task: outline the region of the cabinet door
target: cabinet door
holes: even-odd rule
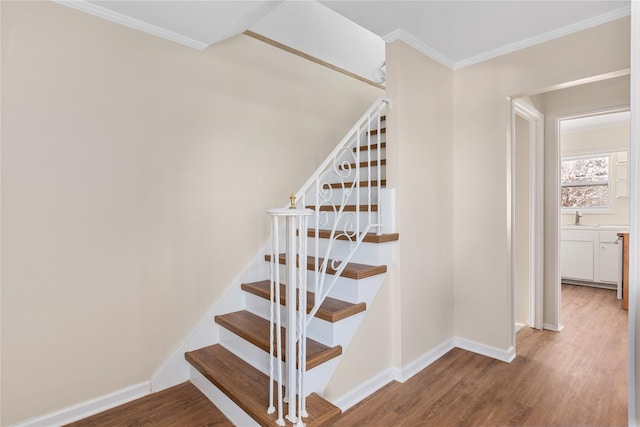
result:
[[[607,242],[599,242],[599,277],[597,281],[604,282],[616,283],[619,281],[620,267],[619,263],[621,262],[619,255],[619,248],[618,244]]]
[[[594,281],[594,252],[593,241],[586,241],[564,240],[561,243],[561,277],[589,281]]]

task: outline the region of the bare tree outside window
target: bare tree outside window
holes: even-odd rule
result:
[[[562,182],[561,201],[562,208],[609,208],[609,156],[599,156],[595,157],[563,160],[561,164],[561,178]]]

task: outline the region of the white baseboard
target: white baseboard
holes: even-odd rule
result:
[[[344,412],[378,390],[392,381],[396,380],[397,369],[389,368],[357,386],[339,398],[332,399],[332,403],[340,408]]]
[[[400,377],[396,379],[400,382],[404,382],[440,358],[449,351],[455,347],[455,338],[452,337],[413,361],[400,370]]]
[[[357,386],[332,402],[344,412],[393,380],[404,382],[437,360],[449,351],[456,347],[502,361],[511,362],[515,357],[515,352],[513,347],[504,350],[459,337],[452,337],[437,346],[400,369],[392,368],[385,370]],[[15,427],[55,427],[67,424],[141,397],[148,395],[152,389],[150,381],[146,381],[92,400],[37,418],[32,419],[15,425]],[[167,378],[176,377],[174,372],[165,372],[161,374]],[[164,363],[163,369],[169,369],[172,363]],[[188,379],[189,369],[185,363],[187,377],[183,381]],[[184,357],[182,352],[183,346],[180,350],[180,358]],[[545,324],[545,330],[550,325]],[[160,372],[153,376],[158,377]]]
[[[557,332],[561,332],[564,328],[564,326],[560,324],[543,323],[543,329]]]
[[[511,362],[515,357],[515,350],[512,346],[505,350],[490,346],[466,339],[457,337],[451,337],[423,355],[411,362],[401,369],[395,368],[390,368],[380,373],[368,380],[360,384],[339,398],[333,399],[332,403],[339,407],[343,412],[347,410],[392,381],[405,382],[440,358],[449,351],[454,348],[459,348],[489,357],[506,362]]]
[[[389,368],[357,386],[342,396],[331,401],[344,412],[381,388],[392,381],[404,382],[431,364],[449,351],[454,348],[454,338],[450,338],[439,345],[413,361],[403,368]]]
[[[512,346],[506,349],[502,349],[463,338],[454,337],[455,347],[456,347],[492,358],[509,363],[516,357],[515,348]]]
[[[14,425],[16,427],[58,427],[87,417],[150,394],[150,381],[145,381],[94,399],[39,417],[31,419]]]

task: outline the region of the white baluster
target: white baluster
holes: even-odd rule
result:
[[[275,331],[277,343],[276,347],[278,366],[278,379],[270,382],[277,381],[278,393],[278,425],[285,425],[282,416],[282,401],[288,402],[288,409],[286,417],[293,423],[300,427],[304,425],[301,420],[304,415],[304,400],[296,397],[304,395],[303,384],[304,368],[304,361],[296,359],[306,354],[306,340],[301,338],[305,336],[306,314],[306,306],[300,306],[300,320],[297,315],[297,284],[301,286],[300,293],[304,292],[306,297],[306,272],[300,275],[300,279],[296,276],[298,258],[302,272],[306,270],[306,249],[307,245],[306,218],[313,212],[309,209],[295,209],[295,196],[291,195],[291,208],[268,210],[277,231],[277,219],[284,217],[286,222],[286,304],[287,324],[285,338],[285,372],[286,376],[285,397],[282,396],[282,365],[280,351],[281,346],[280,337],[280,312],[279,305],[275,312]],[[279,290],[279,267],[276,263],[274,282],[276,297],[271,303],[278,304],[280,299]],[[300,380],[296,374],[296,361],[301,368],[299,374]],[[273,412],[273,406],[270,393],[269,411]],[[271,258],[279,262],[279,256],[276,252]],[[278,237],[275,233],[272,239],[277,242]],[[296,233],[297,226],[299,231],[297,240]],[[301,305],[305,298],[301,297]],[[272,379],[275,374],[271,373]],[[298,344],[300,348],[296,351]]]

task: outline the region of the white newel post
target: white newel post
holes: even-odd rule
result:
[[[288,412],[286,418],[297,426],[305,426],[301,419],[306,416],[305,399],[303,388],[306,365],[306,298],[307,286],[306,281],[307,235],[306,218],[313,213],[311,209],[295,209],[295,196],[291,196],[291,208],[268,210],[272,220],[271,289],[271,359],[276,358],[277,365],[275,373],[272,362],[270,372],[270,398],[268,412],[275,413],[273,390],[274,386],[278,387],[278,425],[284,425],[282,401],[288,402]],[[280,319],[279,270],[279,229],[281,217],[285,219],[286,293],[285,375],[284,383],[281,367],[280,338],[281,323]],[[282,385],[285,385],[285,398],[282,397]],[[301,372],[297,375],[297,366]],[[296,310],[299,303],[300,310]],[[298,262],[300,266],[298,275]]]

